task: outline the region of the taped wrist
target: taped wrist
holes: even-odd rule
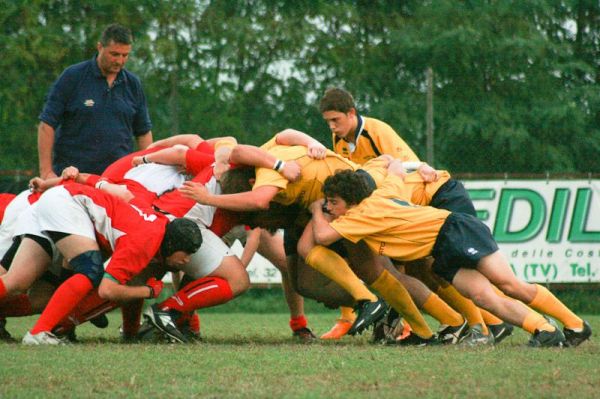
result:
[[[91,281],[93,286],[97,288],[100,284],[104,273],[103,261],[101,252],[97,250],[90,250],[92,251],[87,251],[71,259],[69,262],[73,268],[75,273],[79,273],[84,275]]]

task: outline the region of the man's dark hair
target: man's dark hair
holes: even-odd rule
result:
[[[163,240],[161,244],[160,251],[161,255],[166,258],[178,251],[182,251],[190,255],[196,252],[200,247],[203,241],[202,234],[197,224],[189,219],[181,218],[177,218],[167,224]]]
[[[223,194],[231,194],[249,191],[253,190],[251,185],[250,180],[256,177],[255,167],[237,167],[229,170],[221,176],[220,183]]]
[[[273,234],[278,229],[288,229],[294,226],[298,220],[303,209],[296,205],[284,205],[274,202],[270,202],[268,210],[253,211],[241,212],[241,221],[252,228],[259,227],[267,230]]]
[[[333,176],[329,176],[324,182],[322,190],[326,198],[327,197],[331,197],[338,196],[342,199],[349,205],[357,205],[365,198],[371,195],[374,189],[361,174],[350,170],[337,171]]]
[[[354,100],[350,93],[340,88],[328,88],[323,96],[320,101],[319,108],[321,113],[328,111],[335,111],[344,113],[348,113],[352,108],[356,108]]]
[[[100,40],[102,46],[108,46],[111,42],[128,45],[132,44],[133,40],[131,30],[119,24],[111,24],[103,31]]]

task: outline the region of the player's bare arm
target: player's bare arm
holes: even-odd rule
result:
[[[278,192],[280,188],[273,186],[262,186],[252,191],[244,192],[235,194],[215,195],[211,194],[203,184],[190,181],[186,181],[179,190],[184,197],[192,199],[201,204],[217,207],[234,211],[261,210],[265,210],[269,208],[269,204]]]
[[[293,129],[288,128],[276,134],[276,143],[280,145],[299,145],[307,147],[307,155],[313,159],[325,159],[327,150],[326,147],[314,138],[303,132]]]
[[[153,148],[159,146],[170,147],[174,145],[179,144],[184,145],[191,148],[196,148],[200,143],[204,141],[199,135],[195,134],[180,134],[182,135],[177,135],[156,141],[148,146],[148,148]]]
[[[301,176],[301,167],[294,161],[286,161],[278,160],[276,157],[260,148],[249,145],[238,145],[231,151],[230,161],[235,164],[259,167],[276,170],[284,176],[288,181],[293,182],[297,181]]]
[[[323,200],[318,200],[311,205],[313,234],[316,244],[327,246],[343,238],[337,231],[330,226],[329,221],[322,210],[324,202]]]

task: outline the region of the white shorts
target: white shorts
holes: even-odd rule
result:
[[[201,228],[203,240],[202,244],[198,250],[191,257],[191,261],[180,269],[187,275],[195,279],[201,278],[206,276],[213,272],[221,263],[224,257],[229,256],[235,256],[227,245],[215,234],[211,231],[205,228]]]
[[[15,230],[18,224],[19,224],[20,216],[26,209],[30,208],[28,197],[31,191],[27,190],[17,195],[6,207],[2,223],[0,226],[0,260],[12,244]]]
[[[45,232],[50,231],[54,231],[86,237],[96,241],[95,229],[90,217],[86,210],[78,203],[74,199],[68,191],[63,186],[57,186],[46,191],[34,205],[33,220],[34,225],[29,226],[30,230],[24,233],[39,235],[41,231],[43,235],[47,237]]]

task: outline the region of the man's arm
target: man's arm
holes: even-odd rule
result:
[[[293,161],[284,162],[276,158],[276,157],[260,148],[249,145],[238,145],[232,149],[230,156],[230,162],[239,165],[245,165],[259,167],[276,170],[282,174],[288,181],[293,182],[301,177],[301,170],[299,165]],[[276,167],[280,161],[280,167]]]
[[[322,210],[323,202],[324,201],[320,200],[312,204],[311,208],[312,214],[312,226],[314,239],[317,244],[325,246],[329,245],[343,238],[336,230],[331,227],[328,220]]]
[[[280,145],[298,145],[307,147],[307,153],[310,158],[317,159],[324,159],[326,156],[326,147],[314,138],[303,132],[293,129],[288,128],[276,134],[276,143]]]
[[[98,294],[101,298],[117,302],[138,299],[147,299],[158,296],[155,289],[151,289],[149,285],[141,286],[131,286],[119,284],[119,283],[108,278],[103,278],[98,289]],[[161,293],[159,289],[157,293]]]
[[[44,179],[57,177],[52,168],[52,152],[54,144],[55,135],[55,131],[53,127],[42,121],[38,127],[38,145],[39,167],[40,177]]]
[[[215,195],[211,194],[203,184],[190,181],[186,181],[179,189],[183,196],[194,200],[201,204],[212,206],[229,210],[236,211],[265,210],[269,208],[269,203],[276,195],[280,189],[274,186],[261,186],[254,190],[235,194]]]
[[[143,150],[145,149],[152,144],[153,140],[153,136],[151,131],[148,131],[148,132],[142,135],[136,136],[136,138],[137,146],[139,150]]]
[[[174,145],[174,146],[167,148],[142,156],[137,156],[132,158],[132,165],[137,166],[146,163],[155,163],[167,165],[174,165],[186,168],[186,154],[189,149],[186,145]]]

